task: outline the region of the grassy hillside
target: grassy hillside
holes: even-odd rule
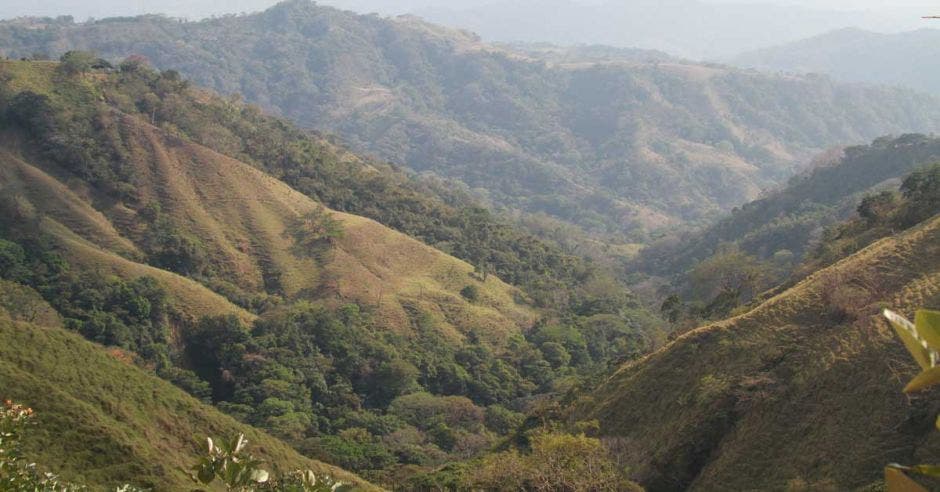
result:
[[[259,14],[187,23],[154,16],[76,24],[49,20],[20,20],[0,24],[0,34],[7,56],[28,56],[37,51],[56,56],[66,47],[94,49],[113,61],[139,53],[161,68],[172,68],[222,93],[239,92],[252,101],[306,126],[335,132],[354,147],[420,171],[460,180],[478,195],[495,204],[579,226],[596,234],[643,238],[642,231],[713,216],[757,196],[761,189],[784,180],[815,152],[836,144],[864,141],[889,133],[935,130],[940,119],[940,106],[933,98],[900,90],[843,85],[818,77],[760,75],[724,67],[669,61],[563,63],[486,44],[471,34],[445,29],[407,17],[391,19],[356,15],[298,0],[284,3]]]
[[[881,241],[815,274],[743,315],[694,330],[640,361],[623,366],[579,407],[579,418],[599,418],[603,435],[616,439],[636,479],[650,490],[800,489],[847,490],[879,483],[884,463],[928,460],[940,450],[935,434],[925,437],[939,408],[935,393],[910,398],[901,394],[904,383],[916,370],[878,311],[887,306],[911,315],[914,309],[940,307],[940,219],[936,216],[917,226]]]
[[[252,452],[264,460],[268,469],[275,465],[284,469],[306,468],[371,488],[367,483],[347,472],[303,457],[284,443],[249,426],[240,423],[133,365],[122,352],[97,346],[59,328],[14,321],[0,314],[0,398],[10,399],[32,407],[37,413],[37,425],[25,434],[24,453],[29,460],[39,463],[44,470],[58,473],[66,480],[82,482],[97,489],[126,483],[163,490],[185,490],[195,485],[189,477],[190,469],[202,454],[200,443],[207,436],[228,437],[245,432]]]
[[[192,88],[173,71],[157,72],[132,63],[115,70],[72,67],[69,59],[62,63],[8,62],[0,64],[4,138],[0,150],[0,279],[32,287],[58,311],[65,327],[99,343],[129,352],[132,360],[247,423],[265,428],[307,454],[393,484],[401,467],[406,475],[452,460],[476,456],[495,443],[533,399],[556,393],[651,344],[656,322],[618,285],[589,264],[512,230],[482,210],[450,206],[441,198],[421,199],[418,185],[329,144],[247,107]],[[326,208],[311,197],[320,193],[342,203],[372,207],[428,233],[471,234],[469,244],[455,243],[450,248],[497,261],[469,264],[371,219]],[[526,290],[504,283],[493,271],[507,271]],[[303,187],[303,193],[264,171],[276,172]],[[498,424],[483,422],[487,412],[499,415]],[[430,418],[413,419],[414,405]],[[556,288],[567,277],[573,283]]]
[[[739,66],[756,68],[761,70],[827,74],[837,79],[846,81],[885,84],[910,88],[933,94],[940,94],[940,72],[928,61],[937,58],[940,38],[940,30],[924,28],[915,31],[887,34],[851,28],[831,32],[810,38],[778,46],[743,53],[727,59],[729,63]]]
[[[173,224],[177,235],[193,238],[207,257],[200,260],[213,269],[191,277],[212,285],[221,284],[235,286],[245,292],[279,294],[286,299],[336,297],[374,307],[384,326],[392,331],[406,331],[410,323],[402,303],[415,304],[420,311],[439,317],[443,327],[459,338],[473,327],[493,336],[503,330],[518,332],[534,323],[534,311],[521,301],[525,295],[494,277],[475,279],[473,267],[365,218],[323,210],[339,222],[343,235],[335,239],[325,259],[303,248],[294,235],[297,223],[322,206],[255,168],[191,142],[181,140],[136,118],[115,112],[105,115],[110,133],[104,134],[123,155],[122,172],[133,179],[134,203],[101,195],[99,190],[86,189],[84,198],[59,179],[69,172],[58,166],[33,164],[12,145],[0,151],[4,164],[2,186],[31,203],[47,220],[42,227],[68,248],[70,261],[83,267],[108,268],[119,274],[142,276],[146,266],[131,267],[129,260],[140,260],[155,226],[140,216],[144,206],[156,204],[161,219]],[[159,273],[183,302],[199,302],[189,314],[208,314],[238,311],[231,306],[212,308],[211,303],[224,302],[215,294],[193,295],[198,286],[186,291],[187,281]],[[458,293],[469,284],[479,289],[478,301],[473,305]],[[54,78],[54,67],[49,66],[33,75]]]

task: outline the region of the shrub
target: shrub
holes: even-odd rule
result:
[[[474,478],[475,486],[490,490],[582,491],[637,491],[642,489],[626,479],[610,457],[600,440],[580,435],[549,433],[535,436],[532,441],[532,448],[530,454],[522,454],[515,450],[491,455],[485,459],[480,470]]]
[[[460,290],[460,295],[470,302],[474,302],[478,301],[479,297],[479,290],[476,286],[472,285],[468,285]]]

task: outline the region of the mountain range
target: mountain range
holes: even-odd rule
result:
[[[256,13],[191,22],[153,15],[76,23],[65,17],[0,21],[0,87],[0,475],[41,483],[46,472],[95,489],[190,489],[209,472],[235,490],[320,490],[325,475],[360,490],[884,490],[886,464],[928,462],[939,453],[936,392],[902,393],[919,364],[905,353],[912,331],[898,340],[881,313],[886,307],[907,316],[940,304],[940,139],[929,135],[940,123],[940,99],[913,90],[837,81],[824,75],[773,74],[685,60],[658,50],[535,42],[489,43],[470,32],[441,27],[410,16],[359,15],[296,0]],[[302,479],[294,488],[257,472],[234,478],[235,460],[216,467],[238,434],[269,475]]]
[[[441,28],[410,17],[361,16],[296,0],[258,14],[188,22],[153,16],[74,23],[61,20],[23,19],[0,24],[3,53],[13,57],[60,54],[68,47],[94,50],[113,62],[137,53],[158,67],[170,68],[221,93],[240,93],[248,100],[308,127],[336,133],[353,149],[462,183],[467,190],[491,205],[578,226],[595,234],[643,240],[646,231],[676,224],[706,220],[758,196],[761,190],[786,180],[818,152],[832,146],[868,141],[884,134],[934,131],[940,118],[940,106],[934,98],[904,90],[841,84],[816,76],[771,76],[719,66],[669,60],[579,61],[544,50],[518,51],[485,43],[473,34]]]
[[[839,7],[818,2],[730,2],[685,0],[620,2],[605,0],[499,1],[477,2],[442,2],[432,0],[390,3],[371,0],[328,0],[322,3],[365,13],[376,12],[386,15],[413,14],[435,23],[476,32],[488,40],[499,42],[550,42],[563,45],[600,44],[621,47],[637,47],[659,49],[679,56],[696,59],[713,59],[747,50],[773,46],[849,26],[859,26],[874,30],[895,31],[923,24],[918,17],[929,11],[926,6],[919,11],[914,5],[863,5],[856,1]]]

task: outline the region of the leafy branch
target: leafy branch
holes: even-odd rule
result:
[[[913,323],[893,311],[885,310],[884,314],[907,349],[920,367],[922,371],[904,387],[904,393],[910,393],[926,389],[940,383],[940,311],[918,310]],[[940,465],[922,465],[908,466],[892,463],[885,468],[885,480],[889,492],[927,492],[927,490],[908,475],[940,478]],[[940,430],[940,418],[935,425]]]

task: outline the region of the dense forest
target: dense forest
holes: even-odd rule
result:
[[[935,130],[940,119],[940,106],[933,98],[901,90],[838,84],[818,76],[771,76],[716,66],[655,59],[597,61],[597,54],[562,55],[492,46],[465,32],[448,30],[407,17],[390,19],[357,15],[299,0],[279,4],[263,13],[190,22],[153,16],[74,23],[66,19],[26,19],[0,23],[1,52],[11,57],[60,56],[63,46],[94,50],[113,63],[137,53],[162,69],[172,69],[223,94],[240,93],[248,100],[308,127],[333,132],[354,148],[416,170],[458,180],[490,204],[532,214],[544,230],[572,223],[613,243],[646,239],[645,232],[681,222],[700,221],[754,198],[764,188],[785,180],[816,152],[837,144],[867,141],[885,134]]]

